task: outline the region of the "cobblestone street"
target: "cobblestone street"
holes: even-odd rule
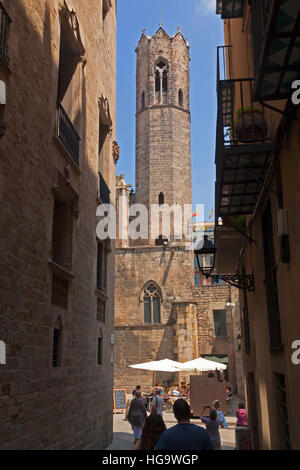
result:
[[[126,414],[118,414],[114,416],[114,435],[112,444],[108,448],[108,450],[133,450],[133,436],[130,424],[124,419]],[[235,418],[226,417],[227,422],[229,426],[229,430],[224,429],[220,429],[223,450],[234,450],[235,446]],[[170,413],[164,413],[164,420],[167,428],[173,427],[176,423],[174,415]],[[196,420],[191,420],[192,423],[200,425],[203,427],[205,426],[201,424],[199,419],[194,419]]]

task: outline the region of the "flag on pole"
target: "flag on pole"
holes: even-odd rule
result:
[[[198,208],[197,211],[196,211],[192,214],[192,218],[193,217],[199,216],[200,213]]]
[[[214,209],[212,209],[210,214],[209,218],[210,220],[214,211]]]

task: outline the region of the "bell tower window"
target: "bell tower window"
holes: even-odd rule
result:
[[[156,101],[160,104],[165,104],[167,103],[168,81],[168,68],[166,63],[161,60],[157,64],[155,68],[155,85]]]

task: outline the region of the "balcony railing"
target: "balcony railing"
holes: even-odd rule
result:
[[[253,54],[255,73],[257,73],[261,54],[266,32],[266,29],[271,7],[272,1],[274,0],[252,0],[251,5],[251,16],[252,30],[253,50]]]
[[[299,0],[251,0],[252,31],[255,69],[256,71],[256,80],[254,90],[254,98],[260,101],[279,100],[288,99],[292,93],[292,83],[300,78],[300,4]]]
[[[217,14],[221,14],[222,19],[239,18],[243,17],[244,5],[244,0],[216,0],[216,12]]]
[[[109,204],[110,202],[110,191],[108,186],[101,173],[99,171],[99,181],[100,187],[99,189],[100,199],[103,204]]]
[[[222,12],[222,8],[223,0],[216,0],[216,14],[221,14]]]
[[[263,106],[252,100],[254,79],[231,79],[231,60],[232,48],[218,47],[217,79],[218,110],[217,121],[216,150],[216,168],[217,172],[216,191],[216,221],[219,217],[252,214],[263,184],[270,159],[273,137],[266,123]]]
[[[9,16],[4,6],[3,5],[1,1],[0,3],[0,54],[3,59],[7,64],[9,61],[7,51],[7,47],[8,31],[9,25],[12,21]]]
[[[80,138],[72,122],[60,102],[58,108],[58,119],[57,126],[58,138],[70,155],[75,163],[79,166],[79,148]]]

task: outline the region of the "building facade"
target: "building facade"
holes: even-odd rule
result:
[[[6,364],[0,366],[0,449],[98,449],[106,447],[112,439],[113,334],[114,288],[114,259],[109,246],[96,241],[96,209],[99,204],[115,200],[115,164],[118,158],[118,147],[115,141],[116,127],[116,1],[47,0],[43,2],[9,0],[0,3],[1,21],[0,73],[1,85],[0,194],[1,203],[0,338],[6,345]]]
[[[149,219],[148,234],[141,234],[139,239],[133,240],[126,234],[122,237],[119,229],[116,250],[115,310],[115,364],[114,387],[127,389],[128,394],[139,383],[149,392],[153,388],[153,373],[142,370],[130,369],[129,365],[167,358],[182,362],[196,358],[201,354],[212,356],[217,360],[228,362],[229,375],[235,390],[242,394],[240,372],[236,373],[236,365],[241,366],[241,361],[236,362],[238,327],[233,328],[233,316],[239,323],[239,318],[229,301],[231,290],[229,286],[217,285],[195,286],[195,263],[192,243],[184,238],[178,240],[175,236],[175,217],[170,212],[171,230],[167,236],[162,220],[154,221]],[[126,221],[135,215],[128,210],[133,209],[135,204],[144,204],[150,213],[155,205],[164,210],[164,205],[184,207],[192,202],[191,176],[189,70],[189,47],[180,30],[173,36],[169,36],[161,26],[154,36],[142,35],[137,48],[136,131],[136,192],[132,193],[131,186],[126,184],[123,175],[117,178],[117,212],[123,214]],[[169,385],[179,378],[173,374],[157,373],[156,380]],[[150,233],[153,228],[157,229],[156,238]]]
[[[216,193],[216,228],[217,268],[219,272],[253,276],[254,288],[241,291],[240,298],[242,319],[243,357],[247,403],[252,445],[253,449],[300,449],[299,405],[300,381],[300,366],[293,354],[296,348],[294,343],[300,339],[300,324],[297,309],[299,297],[298,279],[299,265],[299,120],[300,112],[298,102],[292,99],[296,81],[300,78],[299,66],[300,56],[298,40],[300,7],[298,1],[252,1],[218,2],[219,12],[224,20],[225,46],[218,51],[218,75],[217,79],[218,101],[216,161],[217,172]]]

